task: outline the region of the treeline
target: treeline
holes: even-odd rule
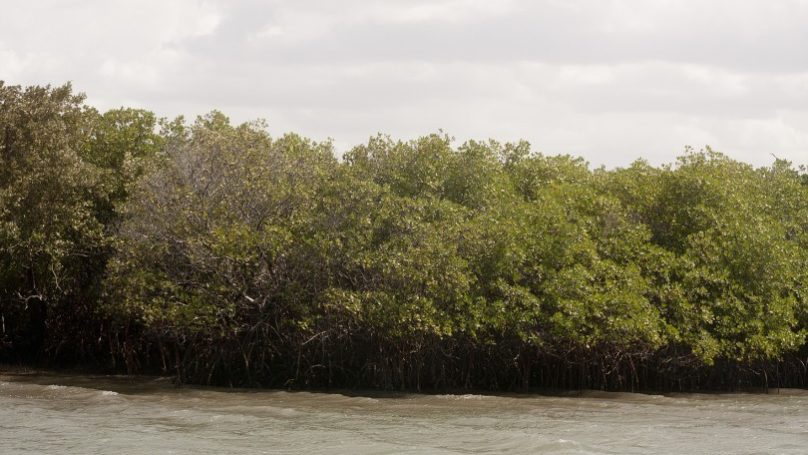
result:
[[[24,87],[0,84],[0,362],[84,366],[131,372],[164,372],[193,383],[285,387],[375,387],[388,389],[485,388],[729,389],[746,385],[805,386],[808,318],[808,174],[787,161],[777,160],[769,167],[755,168],[710,150],[688,151],[672,165],[655,167],[643,161],[616,170],[592,169],[579,157],[538,155],[526,143],[468,142],[454,147],[452,139],[440,133],[405,142],[379,135],[337,158],[329,142],[319,143],[291,134],[273,139],[261,122],[233,125],[217,111],[191,122],[161,120],[143,109],[119,109],[100,114],[69,87]]]

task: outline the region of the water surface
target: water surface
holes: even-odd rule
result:
[[[272,391],[234,391],[173,386],[163,379],[27,374],[0,374],[0,454],[74,453],[79,454],[389,454],[409,453],[460,454],[488,453],[629,454],[663,453],[714,454],[804,454],[808,449],[808,393],[782,390],[780,394],[658,395],[586,392],[573,396],[399,395],[394,396]]]

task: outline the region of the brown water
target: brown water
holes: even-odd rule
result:
[[[625,454],[638,453],[739,454],[765,453],[800,454],[808,453],[808,393],[782,390],[780,394],[658,395],[586,392],[576,396],[552,397],[535,395],[515,396],[455,395],[348,396],[343,394],[270,391],[231,391],[218,389],[176,388],[165,380],[141,378],[0,374],[0,454],[72,453],[77,454],[373,454],[425,453],[448,454],[494,453]]]

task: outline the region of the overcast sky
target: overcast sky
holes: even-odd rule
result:
[[[569,153],[583,156],[594,165],[623,166],[641,156],[656,164],[673,161],[687,144],[698,148],[707,144],[737,159],[760,165],[770,164],[773,155],[808,165],[808,0],[430,0],[199,1],[195,0],[79,1],[3,0],[0,18],[0,80],[23,85],[73,81],[75,89],[87,93],[89,103],[103,109],[126,106],[147,108],[162,116],[194,116],[218,108],[237,121],[265,118],[273,135],[292,130],[318,140],[332,138],[340,152],[380,131],[398,138],[409,138],[443,129],[461,142],[467,139],[530,140],[534,149],[547,154]]]

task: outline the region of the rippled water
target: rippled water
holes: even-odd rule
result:
[[[85,454],[254,454],[299,453],[303,454],[496,453],[626,454],[631,453],[680,453],[699,454],[784,453],[803,454],[808,452],[808,393],[782,390],[781,394],[656,395],[585,392],[576,396],[553,397],[533,395],[515,396],[450,395],[353,396],[325,393],[178,388],[163,380],[81,376],[0,374],[0,454],[68,453]]]

